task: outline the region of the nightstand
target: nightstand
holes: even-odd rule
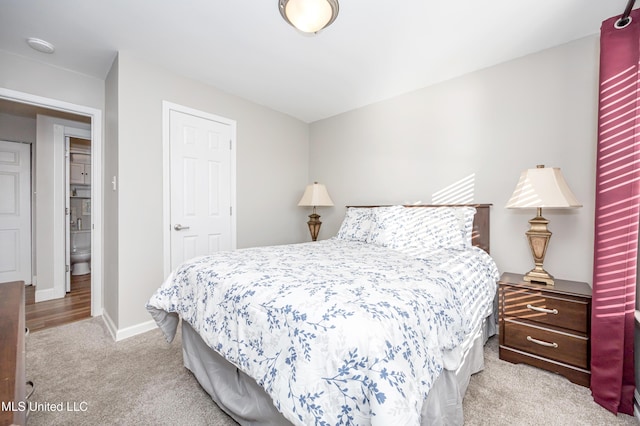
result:
[[[590,330],[591,308],[591,288],[587,283],[555,279],[555,286],[526,282],[520,274],[504,273],[499,282],[499,337],[500,341],[499,354],[500,359],[515,363],[524,363],[562,375],[577,384],[588,387],[590,383]]]

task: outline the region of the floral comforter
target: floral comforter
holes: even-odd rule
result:
[[[422,403],[442,369],[442,353],[460,343],[492,309],[498,275],[494,261],[481,249],[435,251],[426,259],[418,260],[377,245],[334,239],[317,242],[236,250],[193,259],[176,270],[149,300],[147,308],[158,322],[165,313],[175,313],[194,328],[208,345],[258,382],[273,399],[274,404],[291,423],[300,425],[377,424],[419,425]]]

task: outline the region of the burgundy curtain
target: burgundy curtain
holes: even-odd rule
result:
[[[640,149],[639,82],[640,10],[631,12],[632,22],[624,28],[618,29],[614,26],[620,17],[614,17],[603,22],[601,29],[599,107],[596,181],[595,232],[591,350],[591,389],[595,401],[610,411],[633,415],[634,375],[634,320],[637,268],[638,230],[640,215]]]

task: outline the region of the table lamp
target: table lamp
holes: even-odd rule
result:
[[[540,164],[536,168],[523,171],[512,195],[506,206],[508,208],[537,208],[537,215],[529,221],[530,229],[526,233],[529,243],[530,249],[534,259],[535,267],[524,276],[524,280],[530,282],[544,283],[548,285],[554,285],[554,278],[543,268],[543,264],[550,238],[552,234],[547,227],[549,221],[542,216],[542,208],[571,208],[582,207],[568,186],[559,168],[547,168]]]
[[[332,206],[334,205],[326,189],[325,185],[315,182],[307,186],[303,195],[297,206],[313,206],[313,213],[309,216],[310,220],[307,222],[313,242],[318,240],[317,239],[322,222],[319,220],[320,216],[316,212],[316,206]]]

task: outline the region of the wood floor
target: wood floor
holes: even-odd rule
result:
[[[68,323],[91,317],[91,274],[83,275],[71,276],[71,291],[63,298],[35,303],[35,287],[31,286],[25,286],[25,306],[26,326],[31,332],[57,326]]]

